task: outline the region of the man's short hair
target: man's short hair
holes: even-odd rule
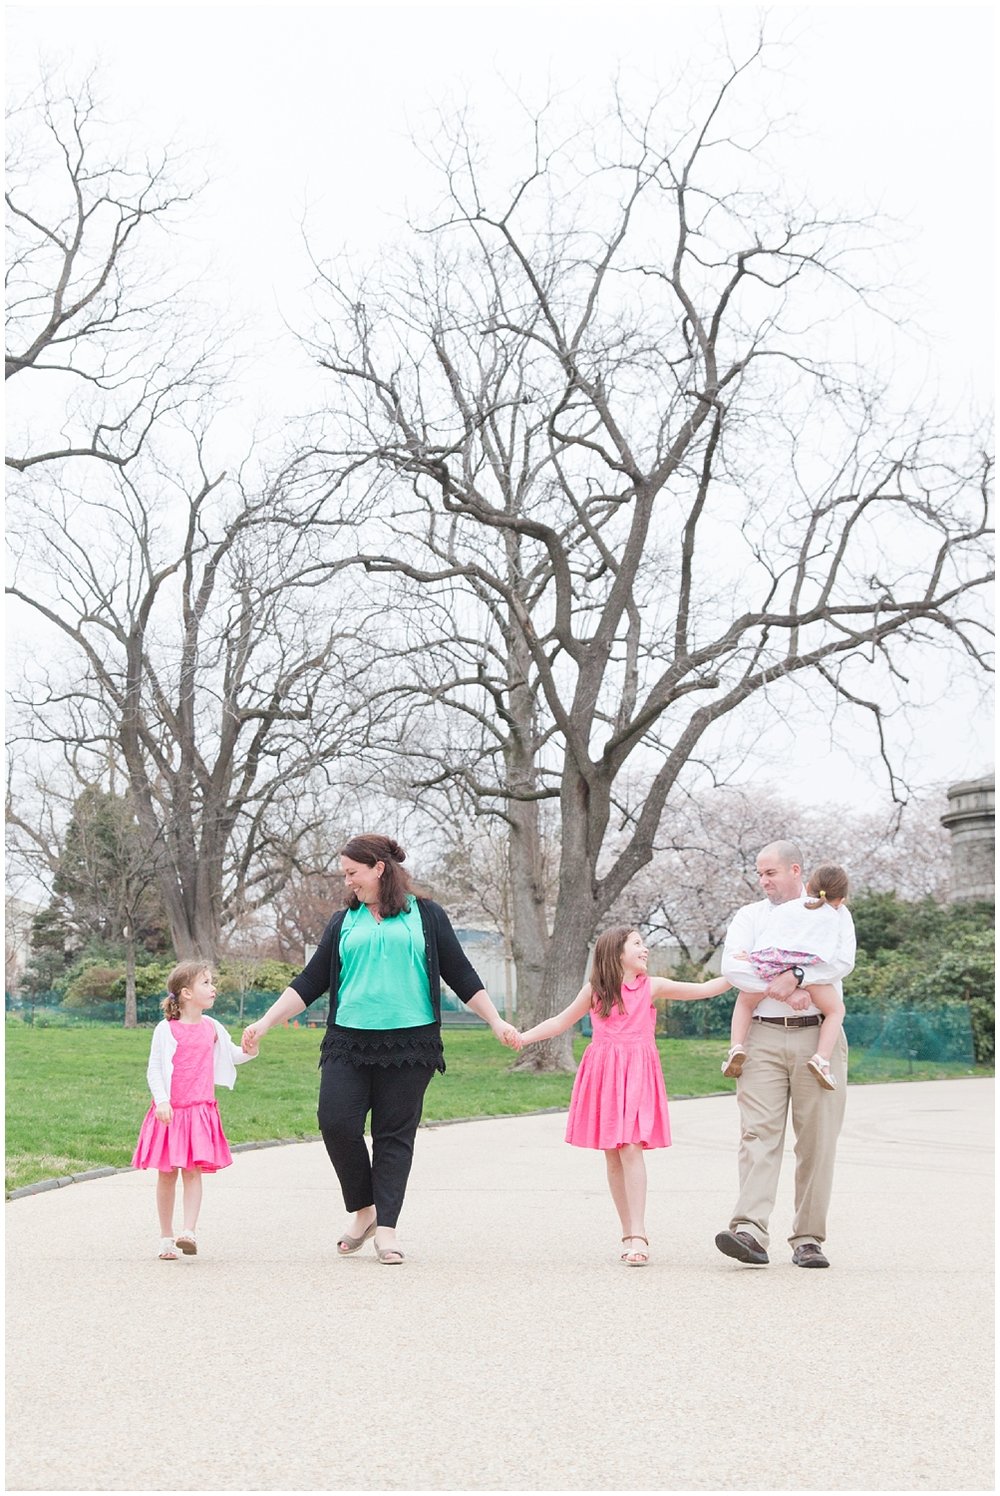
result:
[[[800,867],[804,866],[802,854],[798,846],[788,840],[777,840],[766,845],[761,851],[761,855],[767,851],[773,851],[774,855],[786,866],[794,864]]]

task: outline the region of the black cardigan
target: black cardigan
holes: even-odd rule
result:
[[[442,907],[432,900],[416,898],[423,927],[431,999],[436,1025],[441,1023],[441,984],[442,976],[462,1002],[466,1002],[484,988],[484,984],[466,956]],[[339,987],[340,965],[339,941],[346,910],[340,910],[331,918],[312,957],[304,969],[289,985],[309,1005],[328,991],[330,995],[328,1027],[335,1027]]]

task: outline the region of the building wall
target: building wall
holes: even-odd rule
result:
[[[30,956],[32,923],[41,906],[10,896],[5,896],[5,989],[12,992],[17,989],[25,966]]]

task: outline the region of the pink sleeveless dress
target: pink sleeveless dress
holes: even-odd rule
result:
[[[649,977],[644,975],[621,987],[625,1013],[615,1007],[606,1020],[592,1010],[593,1040],[584,1053],[574,1083],[565,1137],[574,1146],[606,1150],[634,1143],[648,1149],[670,1146],[671,1141],[665,1084],[655,1038],[656,1011],[651,999]]]
[[[232,1158],[222,1127],[215,1096],[213,1047],[216,1040],[216,1031],[210,1019],[202,1018],[197,1024],[170,1020],[170,1030],[177,1043],[173,1058],[170,1101],[173,1111],[172,1121],[167,1125],[157,1119],[154,1102],[143,1120],[131,1167],[169,1172],[177,1168],[214,1172],[231,1164]]]

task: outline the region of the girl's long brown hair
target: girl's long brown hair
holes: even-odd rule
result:
[[[195,960],[189,960],[176,965],[169,974],[167,981],[168,994],[161,1004],[162,1009],[167,1019],[178,1019],[180,1015],[180,994],[186,988],[190,988],[200,974],[210,972],[211,968],[207,962]]]
[[[805,907],[812,910],[820,908],[829,900],[846,899],[849,891],[849,882],[847,872],[842,866],[834,864],[822,864],[813,871],[808,880],[806,887],[807,891],[812,897],[812,901],[807,901]]]
[[[621,990],[624,978],[622,956],[625,944],[634,927],[621,925],[612,928],[602,933],[595,943],[589,980],[592,988],[592,1006],[602,1018],[608,1018],[616,1005],[621,1012],[626,1012]]]
[[[379,913],[382,918],[392,917],[406,910],[413,888],[413,881],[408,872],[401,865],[406,856],[405,851],[397,841],[379,834],[363,834],[352,837],[338,854],[373,869],[379,861],[384,862],[384,870],[379,881]],[[348,899],[348,907],[353,910],[360,908],[360,900],[352,893]]]

